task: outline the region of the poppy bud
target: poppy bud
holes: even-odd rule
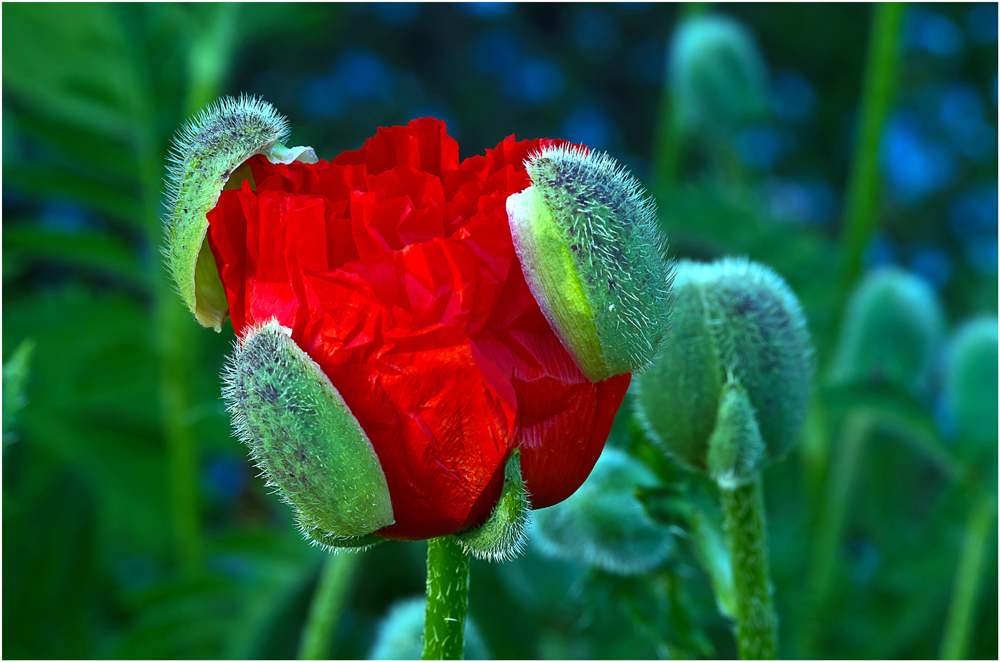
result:
[[[533,531],[542,550],[550,554],[578,561],[618,575],[631,575],[645,572],[662,562],[673,548],[673,539],[668,529],[652,520],[635,493],[637,487],[654,487],[659,483],[650,470],[622,451],[609,447],[604,450],[591,475],[581,488],[562,504],[536,512]]]
[[[884,381],[901,386],[911,391],[921,391],[925,386],[929,375],[933,353],[940,341],[944,327],[943,314],[935,292],[923,279],[896,268],[885,268],[865,276],[852,295],[846,310],[830,377],[834,383],[847,384],[870,381]]]
[[[220,331],[228,309],[227,299],[212,255],[205,240],[209,224],[206,215],[216,204],[222,191],[239,185],[251,176],[249,168],[239,167],[252,156],[262,154],[272,163],[314,163],[318,160],[312,147],[285,148],[281,143],[288,134],[288,122],[273,106],[261,100],[243,95],[239,99],[228,97],[210,105],[178,131],[175,137],[167,177],[168,190],[165,258],[183,301],[202,325]]]
[[[379,541],[366,535],[393,523],[393,513],[385,475],[368,437],[320,367],[288,337],[290,332],[273,320],[258,328],[249,330],[238,342],[225,374],[225,395],[237,434],[248,446],[255,462],[281,497],[294,508],[303,533],[324,546],[364,548]]]
[[[952,342],[945,383],[945,397],[952,415],[958,439],[982,449],[996,451],[998,400],[998,322],[996,317],[981,317],[965,324],[959,331]]]
[[[768,462],[783,455],[796,440],[808,403],[813,365],[812,352],[801,306],[785,282],[767,267],[741,259],[726,259],[706,265],[683,261],[678,265],[673,291],[672,330],[662,354],[652,369],[638,377],[637,414],[648,432],[672,456],[687,467],[710,472],[722,486],[733,487],[749,483]]]
[[[690,135],[700,131],[708,131],[713,134],[727,133],[765,110],[767,101],[766,68],[751,34],[733,19],[715,15],[705,15],[684,19],[675,32],[669,54],[669,88],[679,126],[683,133]]]
[[[642,370],[652,362],[667,332],[671,265],[665,260],[663,242],[656,225],[655,204],[644,195],[640,185],[608,156],[572,146],[549,146],[530,156],[525,165],[533,185],[507,199],[507,210],[514,244],[526,281],[548,322],[588,379],[596,383],[614,375]]]
[[[422,640],[424,635],[426,599],[423,595],[397,601],[390,608],[387,614],[378,626],[375,642],[368,655],[369,660],[419,660],[422,655]],[[483,639],[472,618],[466,618],[464,659],[473,660],[483,660],[490,659]]]

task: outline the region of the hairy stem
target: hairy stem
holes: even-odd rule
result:
[[[457,660],[463,658],[465,626],[468,608],[470,558],[452,537],[448,536],[428,540],[425,626],[422,660]]]
[[[298,657],[303,660],[319,660],[328,659],[332,639],[338,623],[345,609],[349,590],[361,557],[360,553],[340,553],[329,555],[325,561],[309,610],[308,617],[301,636]]]
[[[773,605],[763,494],[762,480],[759,476],[751,484],[731,489],[720,488],[725,527],[732,566],[737,609],[735,633],[741,659],[775,659],[777,652],[777,622]]]
[[[974,623],[976,607],[983,568],[991,531],[996,518],[994,501],[988,496],[981,496],[971,512],[967,523],[963,545],[956,572],[951,602],[949,609],[940,652],[941,659],[951,660],[966,659],[969,639]]]

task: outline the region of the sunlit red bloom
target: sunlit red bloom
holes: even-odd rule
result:
[[[323,368],[369,437],[385,471],[396,523],[377,532],[393,539],[420,539],[454,533],[485,521],[500,495],[506,459],[514,448],[521,448],[523,476],[535,507],[548,507],[570,496],[587,477],[600,454],[630,380],[628,373],[596,384],[588,381],[554,335],[527,287],[512,244],[505,208],[506,198],[530,185],[522,163],[529,153],[552,141],[505,141],[485,154],[459,161],[458,146],[439,121],[427,118],[380,131],[361,148],[315,164],[274,165],[258,155],[249,161],[255,184],[225,191],[209,215],[209,242],[224,285],[236,334],[273,317],[292,330],[292,338]]]

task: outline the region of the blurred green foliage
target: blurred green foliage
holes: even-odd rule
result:
[[[324,555],[301,540],[288,509],[266,492],[234,438],[219,395],[219,373],[234,334],[200,330],[169,290],[158,256],[164,165],[170,136],[187,115],[221,94],[259,93],[290,116],[295,144],[312,144],[323,158],[357,146],[378,127],[432,113],[446,120],[468,157],[511,135],[572,138],[612,152],[646,182],[654,181],[652,148],[665,103],[665,55],[680,12],[674,5],[339,5],[7,4],[3,24],[3,295],[4,435],[3,474],[3,655],[12,658],[285,658],[294,656]],[[691,144],[679,150],[677,176],[654,191],[672,255],[704,260],[739,254],[770,265],[790,283],[805,307],[821,368],[802,442],[765,480],[781,652],[788,657],[930,658],[938,654],[967,519],[990,467],[969,467],[954,456],[949,429],[941,423],[940,362],[921,398],[880,382],[838,387],[823,381],[839,332],[841,225],[836,221],[848,178],[871,13],[869,5],[702,8],[732,16],[753,35],[775,86],[804,78],[812,87],[812,109],[800,119],[773,119],[764,127],[798,146],[769,167],[760,165],[763,146],[744,131],[721,153]],[[709,482],[670,466],[632,424],[630,396],[608,442],[647,463],[663,485],[638,494],[652,518],[672,528],[678,540],[670,557],[646,576],[622,577],[529,550],[521,559],[503,564],[472,563],[471,613],[493,658],[734,657],[731,629],[710,587],[727,583],[717,544],[717,499]],[[993,143],[984,160],[954,148],[949,178],[914,203],[898,187],[895,151],[880,160],[884,191],[865,266],[885,255],[917,271],[945,260],[946,272],[936,283],[949,330],[975,315],[997,315],[996,260],[982,268],[974,241],[996,241],[996,215],[969,240],[948,222],[961,195],[984,187],[996,205],[996,31],[980,40],[977,6],[908,7],[895,104],[903,119],[932,108],[960,82],[984,99]],[[363,554],[331,652],[336,657],[365,657],[391,604],[423,591],[425,543],[384,544]],[[996,544],[990,533],[968,655],[997,657]],[[788,186],[803,177],[826,182],[834,211],[804,219],[788,214]]]

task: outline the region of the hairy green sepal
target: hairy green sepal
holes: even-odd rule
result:
[[[709,439],[708,458],[709,473],[723,489],[734,489],[749,484],[756,478],[764,453],[764,446],[753,407],[745,390],[739,383],[731,382],[725,386],[721,395],[715,429]]]
[[[227,97],[209,106],[180,129],[175,137],[167,179],[168,191],[165,258],[183,301],[202,325],[220,331],[228,311],[225,293],[206,241],[208,222],[206,215],[216,204],[223,189],[237,186],[250,177],[249,169],[238,170],[247,159],[260,153],[273,163],[316,163],[317,156],[311,147],[286,148],[280,143],[288,134],[288,122],[269,104],[253,97],[242,96],[238,99]]]
[[[373,541],[367,535],[394,522],[388,487],[381,465],[367,436],[327,377],[274,319],[258,329],[252,329],[238,343],[225,375],[225,394],[238,436],[247,444],[254,460],[281,496],[295,511],[301,528],[310,539],[330,548],[369,547]]]
[[[528,285],[557,336],[590,380],[596,382],[618,374],[642,370],[652,363],[668,330],[671,266],[664,256],[663,241],[655,221],[655,206],[644,194],[638,183],[605,154],[587,152],[579,147],[546,147],[525,162],[533,186],[508,198],[507,208],[514,244]]]
[[[523,482],[520,466],[520,451],[515,451],[506,463],[504,484],[500,498],[489,519],[479,527],[454,534],[455,538],[464,551],[479,559],[494,561],[505,561],[513,559],[523,551],[525,544],[525,532],[531,516],[531,508],[529,498]]]

